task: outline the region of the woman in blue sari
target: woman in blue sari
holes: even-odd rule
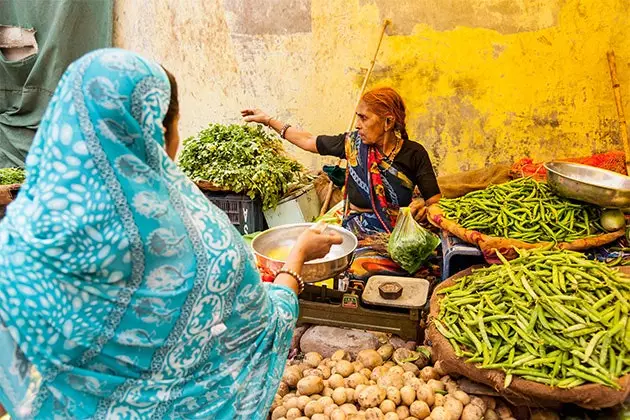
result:
[[[92,52],[72,64],[61,79],[37,133],[27,159],[27,180],[0,224],[0,403],[14,419],[29,418],[97,419],[180,418],[248,419],[265,417],[282,374],[298,310],[297,297],[300,270],[305,261],[325,255],[339,237],[308,231],[301,237],[274,284],[262,284],[248,250],[225,214],[212,205],[171,160],[177,148],[177,97],[175,81],[159,65],[124,50],[109,49]]]

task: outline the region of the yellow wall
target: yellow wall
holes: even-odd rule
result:
[[[625,107],[630,114],[630,0],[410,0],[406,2],[386,0],[116,0],[114,43],[157,59],[178,77],[181,94],[181,129],[183,137],[193,134],[210,122],[232,123],[240,121],[239,109],[255,105],[280,118],[316,133],[336,134],[345,130],[351,117],[354,102],[375,47],[383,18],[394,22],[382,44],[370,85],[390,85],[400,91],[408,106],[408,129],[410,136],[425,145],[441,175],[500,162],[510,162],[527,154],[536,160],[583,155],[620,148],[617,118],[606,57],[606,50],[614,48]],[[311,168],[323,163],[318,157],[286,147]]]

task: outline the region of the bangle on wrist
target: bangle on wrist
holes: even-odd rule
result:
[[[270,123],[272,119],[275,119],[273,118],[275,117],[271,116],[267,119],[266,124],[267,125],[265,126],[270,127]]]
[[[286,123],[282,128],[280,132],[280,134],[281,138],[285,139],[285,136],[286,132],[291,126],[290,124]]]
[[[289,269],[281,268],[276,274],[276,278],[279,274],[283,273],[287,274],[293,277],[296,281],[298,285],[298,288],[297,295],[301,294],[304,289],[305,285],[303,280],[301,276],[296,273],[295,271]]]

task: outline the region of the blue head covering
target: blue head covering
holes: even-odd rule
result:
[[[0,402],[14,417],[71,418],[264,418],[281,376],[297,312],[296,294],[280,286],[263,286],[243,242],[225,215],[212,205],[165,154],[162,122],[169,105],[170,87],[166,73],[156,64],[124,50],[108,49],[92,52],[71,65],[60,81],[35,138],[27,160],[27,181],[0,224],[0,348],[11,350],[0,355]]]

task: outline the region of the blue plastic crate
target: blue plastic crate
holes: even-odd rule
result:
[[[262,209],[262,203],[259,199],[253,200],[244,194],[238,194],[230,192],[219,192],[203,191],[207,198],[220,209],[226,213],[232,223],[241,234],[247,234],[267,229],[267,224]]]
[[[442,229],[440,237],[441,237],[443,259],[442,280],[445,280],[453,275],[474,265],[485,264],[485,260],[481,251],[477,246],[464,242],[457,237]]]

